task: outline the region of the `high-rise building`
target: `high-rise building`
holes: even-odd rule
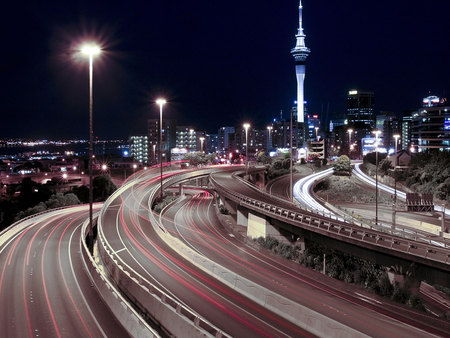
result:
[[[162,158],[163,162],[169,161],[171,160],[170,156],[171,152],[170,150],[176,146],[176,121],[171,119],[163,119],[162,130]],[[160,130],[159,125],[159,119],[148,119],[148,136],[149,146],[151,154],[150,158],[153,156],[156,160],[158,164],[160,162],[159,151],[159,134]]]
[[[206,134],[206,152],[211,154],[212,153],[217,153],[218,151],[218,134]]]
[[[192,128],[187,126],[177,126],[176,129],[176,147],[179,148],[184,148],[188,150],[189,152],[196,151],[197,149],[197,135],[196,131]]]
[[[370,91],[350,90],[348,94],[347,103],[347,115],[348,125],[360,129],[368,129],[369,133],[375,126],[376,121],[375,116],[374,101],[374,92]]]
[[[411,115],[407,115],[402,118],[401,133],[401,142],[400,149],[407,150],[409,150],[411,143],[411,131],[412,117]]]
[[[134,160],[143,163],[147,164],[150,163],[149,158],[149,147],[148,136],[131,136],[130,139],[130,153]]]
[[[385,111],[386,112],[381,112],[377,115],[376,120],[376,125],[377,129],[382,131],[382,137],[384,141],[384,146],[388,149],[395,149],[395,142],[394,135],[400,134],[401,130],[401,121],[394,113]]]
[[[433,150],[445,151],[450,151],[450,106],[446,103],[446,99],[440,99],[436,97],[428,97],[423,100],[423,107],[412,115],[411,128],[411,143],[413,144],[414,148],[421,152]]]
[[[221,154],[226,154],[230,151],[233,150],[233,144],[235,129],[234,127],[221,127],[218,132],[218,152]]]
[[[302,22],[302,9],[303,9],[301,0],[300,0],[299,9],[299,26],[298,31],[296,35],[296,46],[291,50],[291,54],[292,54],[295,60],[296,67],[297,87],[297,122],[302,123],[304,122],[304,82],[306,70],[306,60],[310,53],[310,49],[306,47],[305,40],[306,36],[304,33]]]

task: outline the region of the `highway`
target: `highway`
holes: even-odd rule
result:
[[[221,283],[185,259],[163,241],[155,231],[154,225],[150,224],[148,216],[149,211],[148,204],[149,195],[159,189],[159,176],[150,170],[145,173],[131,181],[109,203],[107,208],[102,211],[99,233],[105,240],[114,252],[119,261],[168,294],[200,315],[227,334],[238,337],[277,336],[312,336],[304,330],[257,304]],[[164,174],[166,179],[177,172]]]
[[[51,212],[26,220],[20,225],[24,228],[0,246],[0,321],[1,325],[0,332],[2,337],[124,337],[129,335],[116,320],[91,284],[80,255],[80,227],[88,215],[88,206],[84,205]],[[94,209],[99,210],[102,205],[96,205]]]
[[[167,208],[164,213],[163,224],[172,234],[183,241],[194,250],[203,255],[247,278],[267,288],[326,316],[347,325],[361,333],[373,336],[399,337],[400,336],[417,337],[426,335],[422,328],[429,332],[442,333],[440,328],[427,323],[429,316],[420,315],[416,312],[397,305],[356,288],[351,288],[347,284],[328,278],[317,272],[301,267],[297,263],[288,261],[260,251],[247,245],[222,225],[214,205],[215,201],[210,191],[202,189],[191,189],[187,196]]]

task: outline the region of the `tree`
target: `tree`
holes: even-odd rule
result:
[[[266,152],[262,150],[263,151],[258,152],[257,157],[257,161],[258,163],[269,164],[272,162],[272,158],[269,156],[267,156]]]
[[[95,177],[93,181],[93,190],[94,200],[97,201],[105,201],[117,188],[113,182],[112,181],[110,176],[106,174],[107,175],[103,175]]]
[[[352,170],[351,166],[351,162],[348,156],[346,155],[341,155],[335,162],[333,166],[334,171],[334,175],[350,176]]]
[[[183,159],[189,161],[190,165],[196,166],[200,164],[200,165],[204,165],[213,163],[215,160],[217,155],[214,153],[209,155],[203,152],[196,152],[192,153],[187,153]]]

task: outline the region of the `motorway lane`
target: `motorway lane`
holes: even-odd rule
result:
[[[219,282],[181,257],[161,239],[148,220],[148,198],[151,191],[157,189],[159,184],[158,177],[153,179],[149,176],[148,181],[136,180],[136,186],[123,187],[120,197],[114,199],[102,216],[102,229],[100,230],[123,263],[133,267],[138,273],[159,286],[172,296],[204,317],[225,332],[237,337],[270,336],[311,336],[305,331],[281,318]]]
[[[11,241],[3,245],[0,250],[0,321],[1,325],[0,332],[2,337],[72,337],[76,336],[93,337],[123,337],[128,335],[109,310],[92,286],[81,259],[80,248],[81,225],[88,216],[88,206],[77,206],[58,211],[47,213],[36,218]]]
[[[403,312],[407,317],[402,318],[406,322],[410,322],[420,327],[442,334],[441,329],[423,324],[430,318],[419,314],[422,322],[416,320],[418,313],[409,309],[394,306],[394,310],[386,310],[385,305],[374,299],[372,294],[360,295],[365,291],[357,290],[361,293],[357,295],[350,292],[346,293],[341,290],[343,283],[330,279],[323,281],[315,281],[311,276],[311,271],[300,271],[298,266],[293,268],[286,265],[286,261],[274,259],[246,246],[225,230],[217,216],[212,197],[209,191],[200,189],[190,190],[192,196],[184,199],[168,208],[164,215],[164,225],[171,230],[173,235],[178,237],[194,250],[227,268],[281,295],[349,326],[359,331],[372,336],[385,336],[396,337],[404,335],[411,336],[423,336],[424,332],[394,319],[388,319],[386,315],[395,318],[400,318],[394,311]]]

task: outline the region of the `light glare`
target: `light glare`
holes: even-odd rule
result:
[[[87,56],[96,56],[100,54],[101,52],[101,48],[94,44],[84,44],[81,48],[81,53]]]

